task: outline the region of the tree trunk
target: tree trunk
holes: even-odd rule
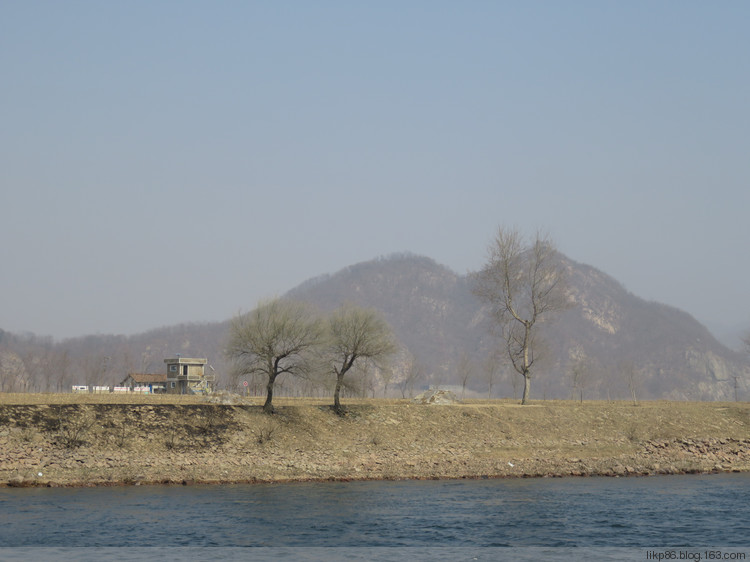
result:
[[[338,415],[342,415],[344,412],[340,402],[340,391],[342,384],[343,374],[338,374],[337,379],[334,395],[334,410]]]
[[[525,331],[523,345],[523,369],[522,374],[524,378],[524,390],[521,404],[523,405],[527,404],[530,397],[530,371],[529,342],[531,326],[528,322],[524,322],[524,327]]]
[[[265,402],[263,408],[263,412],[267,414],[274,414],[274,409],[272,404],[273,392],[275,377],[269,377],[267,385],[267,394]]]
[[[530,398],[530,381],[531,379],[529,373],[524,375],[524,388],[522,400],[521,404],[526,405]]]

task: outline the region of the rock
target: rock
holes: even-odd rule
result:
[[[9,487],[23,487],[27,485],[27,484],[23,476],[19,475],[18,475],[11,477],[8,482]]]
[[[238,394],[227,391],[217,391],[206,396],[205,401],[212,404],[229,405],[240,405],[248,402],[247,400]]]
[[[454,393],[450,391],[437,389],[430,389],[420,394],[413,399],[411,403],[420,404],[425,404],[430,405],[435,404],[439,405],[444,404],[451,404],[460,403]]]

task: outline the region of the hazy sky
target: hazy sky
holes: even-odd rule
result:
[[[635,295],[682,308],[716,331],[750,327],[750,2],[410,1],[72,1],[0,0],[0,329],[65,337],[96,333],[134,333],[179,322],[224,320],[309,278],[390,253],[406,251],[428,256],[462,274],[482,267],[488,243],[499,225],[548,230],[566,256],[610,273]]]

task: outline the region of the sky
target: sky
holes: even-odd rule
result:
[[[750,39],[750,3],[743,1],[482,1],[200,1],[132,0],[127,2],[0,0],[0,329],[64,338],[93,334],[132,334],[181,322],[223,321],[312,277],[400,251],[427,256],[461,274],[481,268],[490,241],[500,226],[547,232],[567,257],[605,271],[637,296],[682,308],[722,337],[750,329]]]

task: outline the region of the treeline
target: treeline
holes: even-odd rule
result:
[[[189,324],[159,329],[134,336],[108,335],[93,335],[56,342],[50,337],[31,334],[14,334],[0,329],[0,392],[40,393],[71,392],[74,385],[115,387],[131,373],[165,373],[164,359],[179,354],[185,356],[206,357],[216,377],[216,389],[261,397],[265,391],[263,376],[237,373],[229,364],[224,352],[228,323],[211,324]],[[356,370],[351,373],[342,389],[342,395],[352,397],[412,397],[416,391],[434,381],[408,351],[402,350],[392,365],[392,370],[386,375],[376,370]],[[317,397],[330,396],[333,389],[333,382],[321,374],[313,374],[307,377],[281,377],[276,384],[276,394],[280,396],[304,396]]]
[[[609,276],[589,266],[567,260],[569,298],[575,305],[555,321],[549,322],[540,333],[533,399],[571,398],[624,400],[636,395],[638,399],[721,400],[746,400],[750,394],[750,366],[747,356],[725,348],[704,327],[682,311],[635,297]],[[467,276],[459,275],[429,259],[404,254],[357,264],[334,274],[310,280],[286,296],[309,303],[326,314],[346,302],[379,310],[392,328],[404,352],[399,364],[402,371],[415,370],[414,389],[432,385],[454,385],[468,397],[520,397],[523,379],[510,373],[506,362],[496,369],[488,367],[493,352],[504,350],[479,301],[471,293]],[[207,358],[216,375],[219,387],[234,392],[263,393],[263,383],[234,374],[224,358],[230,322],[196,323],[159,328],[133,336],[96,335],[55,342],[51,338],[0,331],[0,391],[66,391],[74,384],[116,385],[132,372],[163,373],[163,359],[177,355]],[[394,383],[366,373],[351,378],[353,395],[400,397],[403,391]],[[330,395],[329,381],[288,377],[277,381],[280,395]]]
[[[156,357],[149,351],[137,352],[124,336],[92,336],[56,343],[52,338],[30,334],[17,335],[4,332],[0,344],[0,392],[70,392],[72,385],[116,385],[131,372],[147,372],[156,365]]]

